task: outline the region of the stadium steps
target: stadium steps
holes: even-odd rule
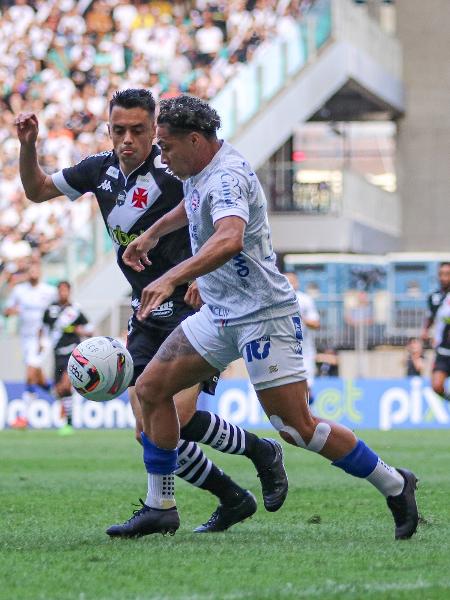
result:
[[[402,79],[402,55],[399,40],[383,31],[369,15],[364,7],[358,6],[351,0],[319,0],[314,11],[310,13],[300,31],[300,39],[281,42],[275,41],[241,71],[212,102],[222,116],[224,134],[246,157],[255,169],[259,168],[291,137],[294,126],[311,119],[322,120],[361,120],[370,118],[370,113],[384,113],[392,119],[403,114],[405,101]],[[276,84],[271,83],[277,64],[285,73]],[[298,57],[296,71],[289,66],[291,52]],[[351,114],[339,114],[338,104],[350,106]],[[357,101],[365,111],[358,114]],[[253,87],[247,83],[253,80],[257,82]],[[273,64],[273,69],[267,68],[268,63]]]

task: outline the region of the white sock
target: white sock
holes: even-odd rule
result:
[[[67,421],[70,421],[72,416],[72,396],[66,396],[60,399],[64,408],[64,414],[66,418]]]
[[[385,497],[392,496],[396,496],[402,493],[404,487],[405,481],[403,477],[395,468],[388,465],[378,458],[378,462],[375,468],[366,479],[376,487]]]
[[[145,503],[148,506],[152,508],[163,509],[168,509],[173,507],[176,505],[174,493],[174,474],[166,475],[161,475],[148,473],[148,491]]]

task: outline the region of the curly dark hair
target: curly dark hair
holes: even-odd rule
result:
[[[212,138],[216,136],[216,131],[220,128],[221,122],[218,113],[208,104],[199,98],[192,96],[183,95],[169,99],[161,100],[159,106],[159,112],[157,118],[158,125],[168,125],[172,131],[177,131],[187,132],[194,131],[202,133],[206,138]]]
[[[150,90],[143,89],[129,88],[131,89],[119,90],[114,93],[109,104],[109,114],[116,105],[126,109],[137,108],[137,107],[146,110],[153,118],[155,113],[155,101]]]

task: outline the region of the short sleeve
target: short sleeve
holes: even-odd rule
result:
[[[49,311],[49,309],[47,308],[44,313],[43,318],[43,320],[42,318],[44,324],[49,326],[51,325],[51,321]]]
[[[4,307],[5,309],[9,309],[14,307],[19,303],[19,299],[16,291],[17,289],[18,288],[14,288],[9,296],[6,301]]]
[[[229,216],[238,216],[248,223],[249,219],[248,184],[245,178],[239,177],[236,173],[223,171],[216,176],[213,181],[208,193],[208,197],[210,204],[213,224],[220,219]]]
[[[54,184],[60,192],[73,201],[88,192],[95,192],[98,176],[99,178],[99,168],[100,164],[98,155],[85,158],[77,164],[71,167],[65,168],[55,173],[51,176]]]

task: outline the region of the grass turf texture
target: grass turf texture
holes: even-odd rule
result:
[[[145,495],[146,481],[139,450],[131,431],[81,431],[69,438],[59,438],[55,432],[0,432],[0,599],[158,600],[208,600],[330,598],[401,598],[442,599],[450,597],[449,549],[450,527],[450,483],[448,431],[363,432],[362,437],[391,464],[412,468],[421,479],[418,496],[423,521],[411,541],[394,542],[393,523],[384,501],[371,485],[346,475],[317,456],[284,444],[291,491],[283,508],[275,514],[265,513],[254,468],[248,459],[207,451],[223,468],[257,495],[260,509],[252,519],[222,534],[201,535],[192,533],[193,527],[206,520],[217,505],[214,496],[177,481],[177,498],[183,525],[174,538],[154,535],[136,540],[110,540],[103,531],[111,524],[129,518],[134,500]]]

